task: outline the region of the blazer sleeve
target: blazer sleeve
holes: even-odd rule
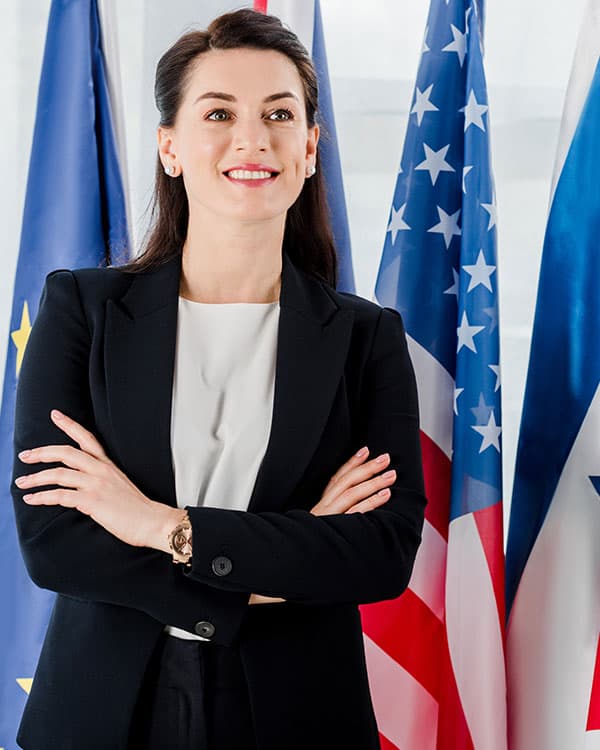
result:
[[[368,445],[371,458],[383,452],[390,452],[390,467],[397,471],[390,498],[384,505],[365,513],[316,516],[303,509],[293,509],[283,513],[273,512],[250,513],[243,511],[187,506],[192,525],[193,546],[192,567],[181,572],[183,576],[230,591],[249,591],[303,603],[367,603],[396,598],[407,588],[420,541],[426,501],[423,482],[416,383],[401,317],[394,309],[385,307],[380,310],[363,381],[360,445]],[[225,555],[231,564],[212,567],[213,559]],[[314,497],[311,508],[321,499]]]
[[[14,458],[11,491],[20,547],[29,575],[38,586],[76,598],[125,606],[141,610],[165,625],[171,624],[193,633],[195,622],[207,620],[215,625],[214,642],[229,645],[236,636],[248,606],[249,592],[224,590],[183,576],[165,552],[148,548],[131,546],[119,540],[88,516],[75,509],[58,506],[30,506],[21,499],[27,491],[13,484],[16,476],[64,465],[60,462],[29,464],[20,461],[17,454],[24,449],[59,444],[80,447],[51,421],[50,410],[58,408],[96,434],[89,382],[90,334],[72,271],[60,269],[48,274],[41,294],[38,313],[29,336],[18,378],[14,422]],[[58,488],[59,484],[35,487],[35,491]]]

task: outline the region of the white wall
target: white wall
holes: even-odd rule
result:
[[[505,515],[507,519],[541,249],[562,104],[585,0],[528,0],[504,0],[486,5],[486,63],[493,158],[497,191],[503,387],[503,426],[505,478]],[[371,300],[405,131],[428,7],[428,0],[321,0],[338,134],[349,213],[358,293]],[[8,326],[40,66],[50,0],[3,0],[0,30],[0,96],[2,116],[0,206],[3,235],[3,271],[0,275],[0,342],[0,380],[3,376],[9,335]],[[145,226],[144,210],[150,197],[154,160],[157,116],[152,97],[153,70],[160,54],[190,24],[206,25],[215,15],[252,3],[217,0],[129,0],[117,3],[116,12],[119,34],[134,239],[138,240]]]

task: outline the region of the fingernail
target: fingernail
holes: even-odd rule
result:
[[[58,420],[60,420],[62,419],[64,415],[59,411],[55,409],[51,411],[51,413],[54,418]]]
[[[380,496],[384,496],[390,493],[389,489],[383,489],[376,493]]]
[[[367,447],[364,447],[360,449],[356,454],[357,457],[361,457],[365,455],[366,454],[368,449]]]
[[[377,457],[376,462],[383,463],[389,456],[388,452]]]
[[[390,470],[386,472],[381,476],[385,479],[393,478],[395,475],[395,470]]]
[[[23,458],[29,456],[31,452],[30,450],[23,450],[25,451],[21,451],[18,455],[19,458]]]

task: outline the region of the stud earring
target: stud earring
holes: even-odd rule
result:
[[[311,166],[307,168],[306,175],[307,177],[311,177],[316,171],[316,167],[313,165],[311,165]]]
[[[164,168],[165,173],[170,176],[174,173],[175,169],[173,166],[168,166]]]

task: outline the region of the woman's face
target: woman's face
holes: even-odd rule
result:
[[[299,196],[305,180],[307,167],[315,164],[319,127],[307,127],[302,81],[294,63],[279,51],[240,48],[228,50],[211,50],[201,55],[195,64],[173,128],[158,128],[159,149],[163,164],[175,166],[175,175],[182,174],[191,212],[211,213],[223,218],[239,220],[265,220],[284,215]],[[224,173],[238,167],[252,172],[263,171],[254,164],[279,173],[266,179],[247,179],[258,176],[241,172],[230,176]]]

